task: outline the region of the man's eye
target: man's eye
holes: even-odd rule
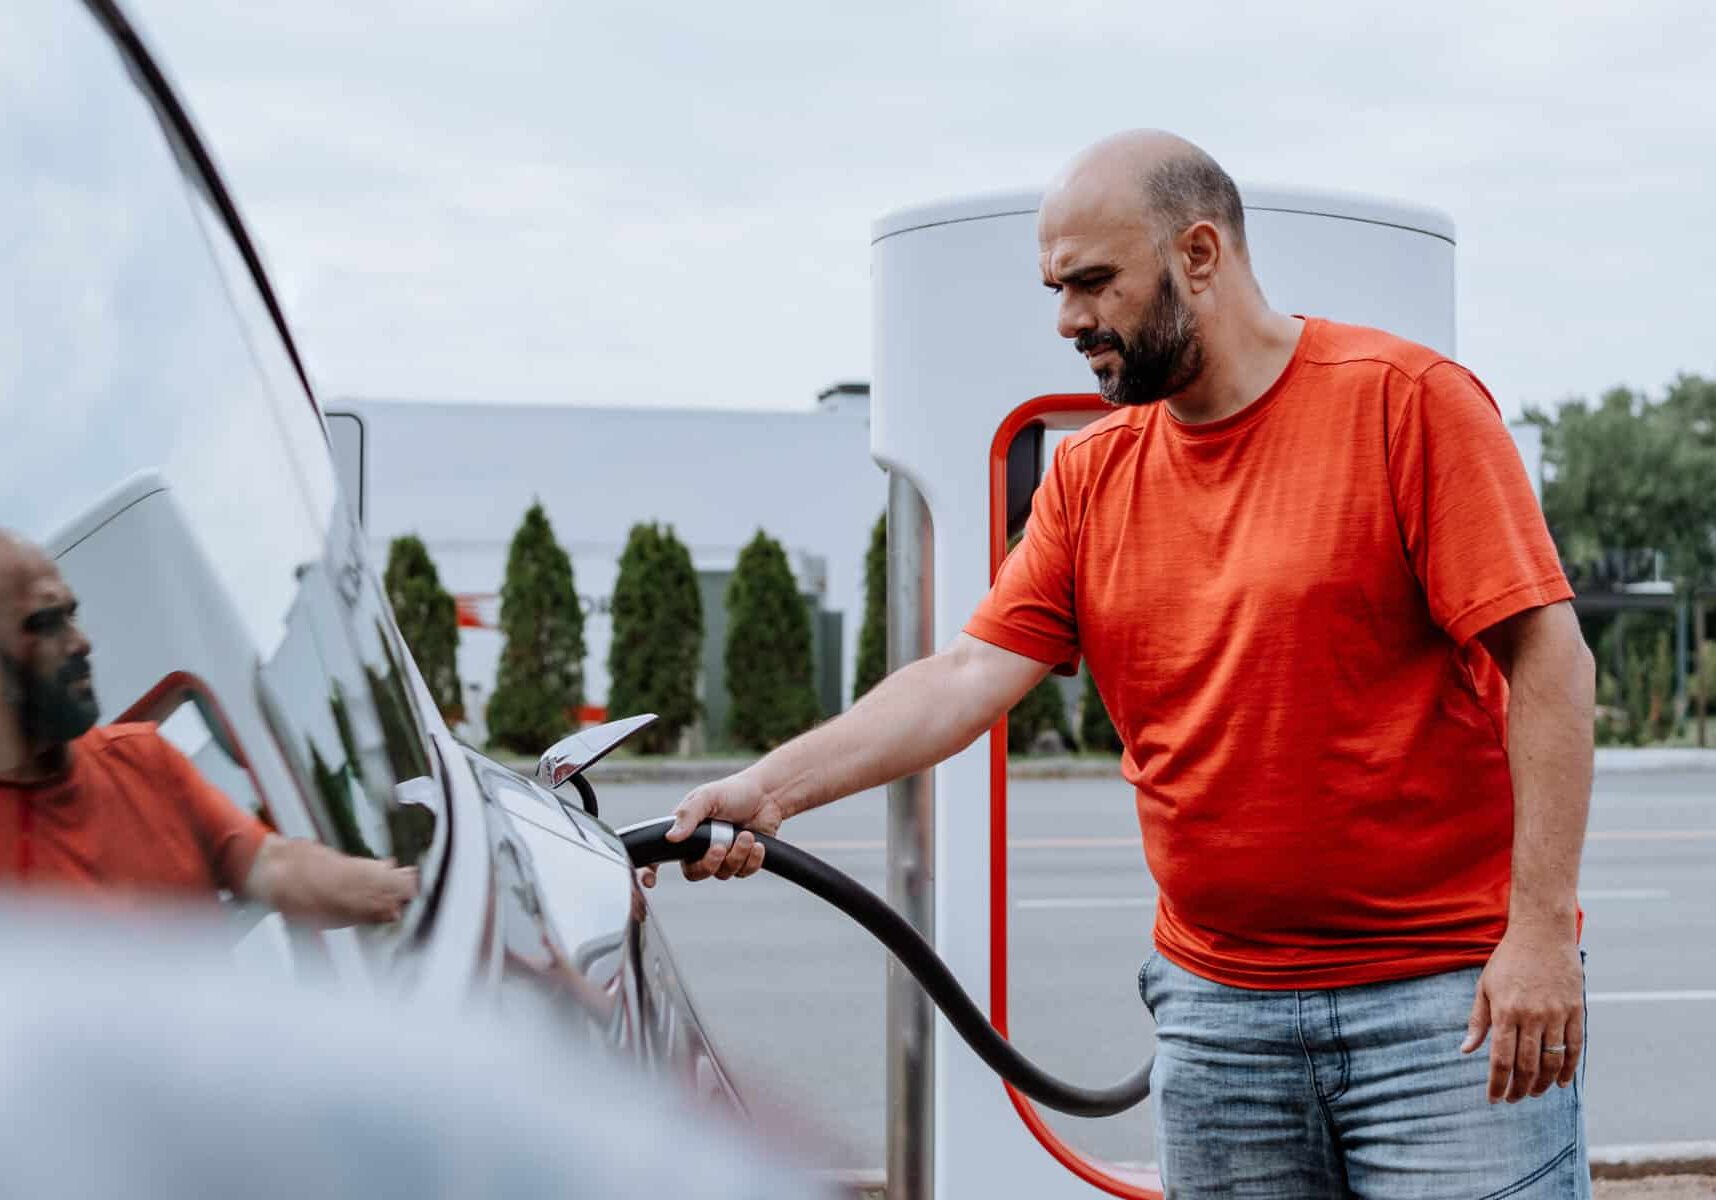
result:
[[[31,634],[42,635],[55,634],[64,630],[71,619],[71,614],[66,610],[55,609],[33,613],[26,617],[23,623],[24,631]]]

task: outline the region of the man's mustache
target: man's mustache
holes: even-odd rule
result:
[[[1087,355],[1100,348],[1123,352],[1123,343],[1115,332],[1103,330],[1080,332],[1075,339],[1075,347],[1079,353]]]
[[[55,675],[60,684],[69,684],[88,679],[91,675],[90,661],[86,655],[67,660]]]

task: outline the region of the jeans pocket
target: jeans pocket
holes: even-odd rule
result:
[[[1138,974],[1138,986],[1140,998],[1147,1010],[1154,1018],[1155,1010],[1151,997],[1151,970],[1160,957],[1160,951],[1153,951],[1144,962]]]

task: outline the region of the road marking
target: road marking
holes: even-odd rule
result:
[[[1013,907],[1035,910],[1065,910],[1069,908],[1146,908],[1158,902],[1154,892],[1136,896],[1036,896],[1030,900],[1015,900]],[[1579,894],[1579,901],[1604,900],[1668,900],[1668,888],[1592,888]]]
[[[1716,989],[1634,991],[1628,992],[1596,992],[1588,994],[1587,999],[1589,1003],[1633,1003],[1695,1001],[1716,1001]]]
[[[1587,834],[1587,840],[1673,841],[1684,840],[1703,840],[1716,839],[1716,830],[1706,829],[1702,830],[1612,830],[1592,831]]]
[[[1017,837],[1008,840],[1009,848],[1016,850],[1079,850],[1140,849],[1141,841],[1138,835],[1123,836],[1051,836]],[[1660,841],[1716,840],[1716,829],[1699,830],[1606,830],[1587,833],[1587,840]],[[801,848],[814,853],[866,851],[883,851],[887,848],[885,839],[825,839],[794,842]]]
[[[1154,892],[1128,896],[1043,897],[1016,900],[1014,907],[1021,910],[1071,910],[1143,908],[1153,906],[1157,900]],[[1590,889],[1579,893],[1580,901],[1612,901],[1661,900],[1671,898],[1667,889]]]
[[[1141,849],[1140,837],[1135,835],[1122,837],[1082,836],[1050,837],[1021,837],[1008,840],[1009,848],[1017,850],[1072,849]],[[800,848],[813,852],[877,851],[886,849],[886,841],[879,839],[830,839],[795,842]]]
[[[1015,907],[1022,910],[1124,909],[1149,907],[1155,904],[1156,898],[1154,894],[1140,896],[1122,897],[1064,897],[1017,900]]]
[[[1666,889],[1653,889],[1649,888],[1637,889],[1617,888],[1613,889],[1583,889],[1578,894],[1579,901],[1636,900],[1661,900],[1670,898],[1670,892]]]

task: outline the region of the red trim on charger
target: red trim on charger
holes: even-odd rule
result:
[[[991,801],[990,805],[991,903],[990,938],[991,1025],[1005,1037],[1008,1031],[1007,727],[1005,717],[990,730]],[[1059,394],[1036,397],[1015,409],[1005,417],[994,435],[989,453],[990,533],[990,576],[993,581],[1006,554],[1006,469],[1009,449],[1015,437],[1028,426],[1052,416],[1096,418],[1114,410],[1092,394]],[[1122,1200],[1163,1200],[1162,1193],[1117,1178],[1064,1142],[1046,1123],[1030,1100],[1007,1083],[1008,1096],[1027,1128],[1054,1158],[1080,1179]]]

